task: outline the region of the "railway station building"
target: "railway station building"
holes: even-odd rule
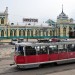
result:
[[[0,12],[0,42],[9,42],[13,39],[21,39],[19,38],[28,39],[32,39],[47,38],[57,38],[64,39],[71,38],[75,38],[75,24],[73,19],[68,17],[65,13],[64,14],[63,7],[61,12],[57,17],[57,18],[56,22],[55,22],[50,19],[48,19],[45,23],[39,24],[41,23],[37,23],[33,24],[35,23],[28,25],[30,24],[26,24],[24,21],[23,24],[19,24],[19,23],[15,25],[14,24],[14,23],[9,24],[8,21],[8,8],[7,6],[4,12]]]

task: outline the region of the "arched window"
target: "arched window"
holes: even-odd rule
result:
[[[46,31],[46,36],[48,36],[48,31]]]
[[[69,31],[72,31],[72,29],[73,28],[69,27]]]
[[[42,34],[44,37],[44,30],[42,30]]]
[[[60,36],[60,28],[58,28],[58,36]]]
[[[25,36],[25,30],[23,30],[23,36]]]
[[[53,30],[53,36],[55,36],[55,30]]]
[[[4,30],[1,31],[1,36],[4,36]]]
[[[40,37],[41,35],[41,31],[39,29],[38,33]]]
[[[66,28],[63,28],[63,36],[66,36]]]
[[[35,30],[35,35],[38,36],[38,32],[39,31]]]
[[[21,30],[19,30],[19,36],[21,36]]]
[[[15,29],[14,32],[14,36],[17,36],[17,33]]]
[[[21,30],[21,36],[23,36],[23,30]]]
[[[43,36],[48,36],[48,31],[44,30],[43,31]]]
[[[10,36],[13,36],[13,32],[14,31],[10,30]]]
[[[52,31],[50,31],[50,36],[52,36]]]
[[[72,27],[69,27],[69,36],[71,39],[74,35],[72,29]]]
[[[30,32],[31,31],[27,30],[27,36],[30,36]]]
[[[4,24],[4,19],[2,17],[1,22],[1,24]]]
[[[33,30],[31,30],[31,36],[33,36]]]

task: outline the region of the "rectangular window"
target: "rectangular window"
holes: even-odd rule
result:
[[[36,49],[35,48],[30,46],[26,46],[25,49],[26,55],[36,55]]]
[[[63,52],[67,52],[67,47],[64,43],[64,45],[58,45],[58,49],[60,53]]]
[[[48,54],[48,50],[47,50],[46,46],[37,46],[36,48],[38,55],[43,54]]]
[[[48,50],[49,48],[49,54],[58,53],[58,49],[57,45],[52,46],[54,45],[50,46],[49,46]]]
[[[74,52],[75,50],[75,44],[68,44],[68,46],[67,47],[69,52]]]

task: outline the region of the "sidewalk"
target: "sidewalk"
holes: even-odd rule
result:
[[[48,75],[75,75],[75,69],[71,70],[68,70],[60,72],[53,73],[49,74],[45,74]]]

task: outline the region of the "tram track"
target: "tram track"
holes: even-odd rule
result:
[[[17,69],[17,67],[11,67],[10,69],[9,67],[5,67],[9,69],[2,73],[0,73],[0,75],[7,75],[10,74],[11,75],[12,73],[15,74],[15,73],[21,73],[21,72],[23,73],[24,72],[24,75],[26,73],[26,75],[29,75],[28,73],[30,72],[35,72],[34,75],[46,75],[46,74],[52,74],[52,73],[62,72],[62,71],[72,70],[75,69],[75,64],[73,63],[71,64],[58,65],[58,66],[48,66],[48,65],[44,67],[41,67],[41,68],[34,68],[34,69],[23,69],[23,70],[19,70],[19,69]],[[3,67],[2,69],[4,69]],[[40,71],[42,71],[40,72]],[[23,75],[23,74],[22,75]],[[31,74],[30,75],[31,75]]]

